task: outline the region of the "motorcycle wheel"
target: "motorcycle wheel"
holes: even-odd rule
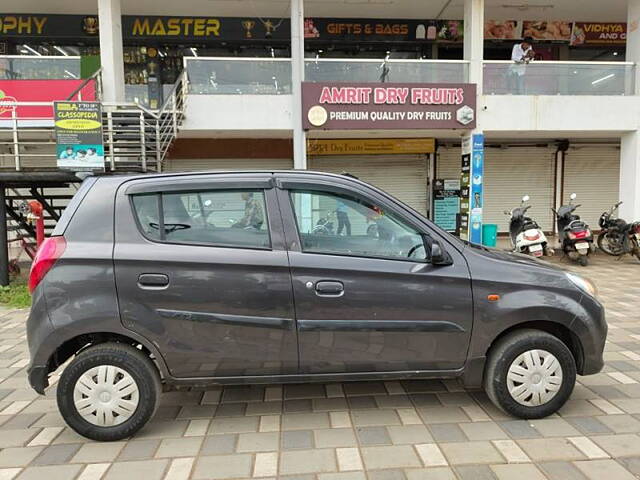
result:
[[[611,243],[607,237],[608,233],[600,233],[597,238],[597,242],[598,248],[606,254],[612,256],[620,256],[624,254],[624,248],[620,247],[616,248],[611,248]]]
[[[581,266],[586,267],[588,264],[588,257],[585,255],[580,255],[578,258],[578,262]]]

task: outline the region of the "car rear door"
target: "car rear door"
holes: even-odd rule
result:
[[[153,341],[162,353],[172,375],[176,377],[216,377],[289,374],[297,372],[298,358],[291,282],[281,223],[271,174],[165,176],[125,182],[117,193],[116,206],[114,262],[121,318],[124,325]]]
[[[472,301],[470,277],[466,261],[458,251],[424,223],[385,196],[359,182],[341,183],[342,179],[312,181],[284,175],[279,178],[278,196],[285,226],[292,276],[299,344],[301,373],[344,373],[431,370],[454,370],[462,367],[466,359],[472,324]],[[452,258],[452,265],[436,266],[427,261],[429,243],[437,238]]]

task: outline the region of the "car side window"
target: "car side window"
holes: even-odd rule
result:
[[[270,240],[266,215],[265,195],[263,190],[207,190],[199,191],[134,195],[132,201],[138,222],[143,234],[151,240],[173,243],[252,248],[270,248]]]
[[[291,190],[290,195],[304,252],[422,261],[426,261],[430,258],[429,239],[394,214],[358,198],[319,191],[301,191]]]

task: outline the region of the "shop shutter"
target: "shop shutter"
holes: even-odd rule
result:
[[[164,171],[169,172],[195,171],[218,170],[266,170],[270,169],[277,170],[285,170],[293,168],[293,159],[241,159],[235,158],[233,159],[169,159],[166,161]]]
[[[493,148],[489,145],[485,149],[484,199],[483,223],[498,224],[498,232],[508,232],[509,217],[504,214],[505,209],[509,211],[520,204],[521,199],[525,194],[531,197],[528,215],[537,221],[543,230],[548,232],[553,230],[553,215],[552,210],[554,198],[554,180],[555,150],[551,148],[537,147],[525,147]]]
[[[574,202],[582,205],[576,212],[593,229],[597,230],[599,216],[619,200],[620,151],[618,147],[613,146],[583,145],[569,148],[565,155],[563,202],[568,203],[571,193],[576,193],[577,198]],[[625,219],[629,221],[635,219]]]
[[[441,179],[459,179],[461,172],[461,148],[458,144],[457,146],[443,147],[438,148],[436,159],[436,178]]]
[[[508,217],[504,214],[504,210],[510,210],[519,204],[523,195],[529,194],[532,206],[529,213],[541,226],[546,231],[552,231],[553,217],[550,209],[553,205],[554,191],[554,178],[555,150],[538,147],[514,147],[503,149],[486,146],[485,152],[484,205],[484,222],[497,224],[500,232],[508,232]],[[461,147],[457,146],[441,147],[437,151],[436,178],[459,178],[461,165]]]
[[[319,157],[310,157],[308,169],[332,173],[340,173],[347,172],[379,188],[396,197],[421,213],[426,214],[428,201],[427,191],[429,187],[427,169],[428,161],[425,155],[359,155],[361,156]]]

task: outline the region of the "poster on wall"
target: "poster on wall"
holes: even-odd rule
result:
[[[470,209],[470,239],[471,243],[482,244],[483,207],[484,195],[483,189],[484,173],[484,134],[473,134],[471,137],[471,167],[469,197]]]
[[[571,22],[563,21],[523,21],[523,37],[532,37],[534,41],[552,41],[567,42],[571,39],[572,24]]]
[[[457,223],[456,221],[460,206],[460,179],[436,179],[434,182],[434,213],[433,218],[436,225],[449,232],[455,232],[457,228]]]
[[[77,102],[59,101],[54,103],[54,110],[56,141],[57,163],[58,168],[69,169],[76,171],[102,169],[104,168],[104,154],[101,107],[99,102]]]
[[[571,46],[607,45],[612,46],[618,45],[623,47],[626,43],[627,31],[627,27],[626,23],[616,23],[574,22],[570,42]]]
[[[440,20],[437,24],[437,42],[446,43],[459,43],[463,42],[464,36],[464,25],[462,20]]]
[[[487,40],[514,40],[522,38],[522,32],[523,22],[520,20],[506,20],[502,21],[492,20],[486,20],[484,27],[484,38]]]

